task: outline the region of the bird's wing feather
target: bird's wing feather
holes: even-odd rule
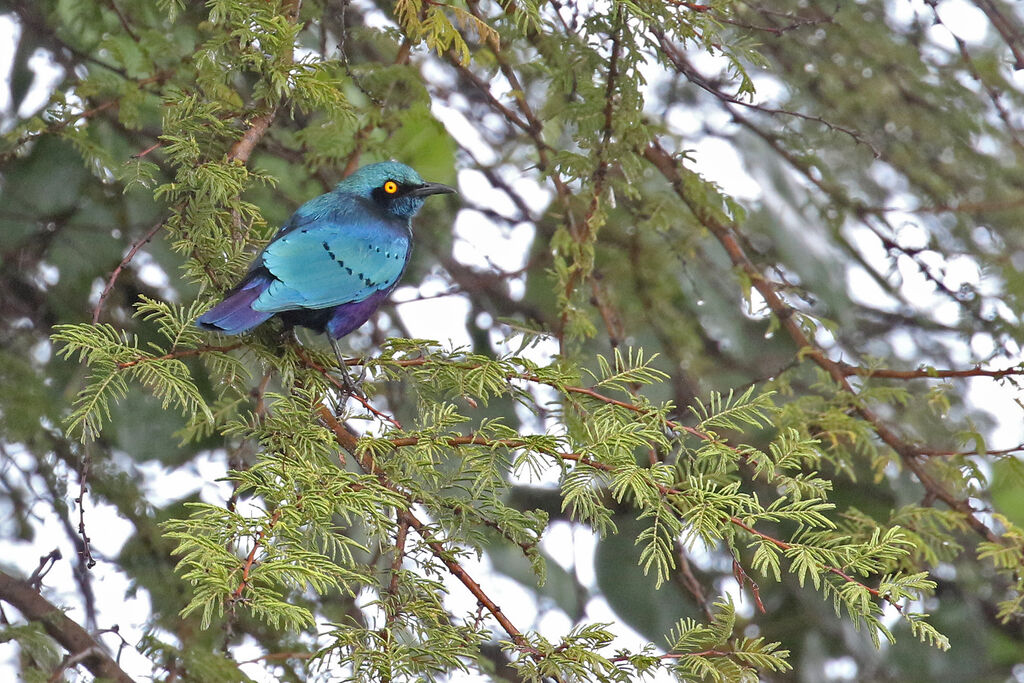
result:
[[[268,245],[261,257],[263,265],[276,279],[252,305],[256,311],[279,312],[301,308],[318,309],[361,300],[378,291],[389,288],[395,284],[404,270],[409,253],[411,237],[407,227],[395,221],[363,211],[330,212],[282,234]]]

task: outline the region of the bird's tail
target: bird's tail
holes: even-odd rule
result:
[[[271,276],[258,270],[252,272],[237,286],[225,294],[224,300],[198,318],[196,324],[201,328],[220,332],[231,335],[237,334],[250,330],[270,318],[274,313],[254,310],[252,304],[266,289],[271,284]]]

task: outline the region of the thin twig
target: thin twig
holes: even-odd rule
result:
[[[91,569],[96,563],[91,551],[90,539],[87,533],[85,517],[85,503],[91,466],[91,456],[86,445],[82,450],[79,460],[79,494],[73,501],[78,505],[79,515],[79,521],[77,530],[82,542],[79,553],[84,569]]]
[[[327,368],[317,363],[311,358],[306,353],[301,344],[296,344],[295,348],[296,352],[303,364],[319,373],[333,385],[346,395],[354,399],[381,421],[388,423],[397,429],[402,430],[402,426],[396,418],[379,410],[364,397],[353,391],[335,376],[329,372]],[[344,373],[348,365],[346,362],[346,366],[340,369]]]
[[[131,37],[134,42],[138,43],[140,42],[140,38],[136,32],[132,28],[125,15],[117,4],[116,0],[106,0],[106,4],[112,9],[117,16],[125,32]]]
[[[916,379],[939,379],[981,377],[999,379],[1011,376],[1024,375],[1024,367],[1018,366],[1000,369],[987,369],[977,366],[973,368],[960,370],[948,369],[922,368],[911,370],[899,370],[883,368],[873,368],[853,365],[840,361],[834,362],[841,373],[846,376],[870,377],[911,380]]]
[[[121,370],[135,366],[144,363],[155,362],[199,355],[210,352],[226,353],[244,346],[243,342],[236,342],[231,344],[222,346],[212,345],[207,345],[194,348],[172,351],[160,356],[142,356],[133,360],[118,363],[116,367]]]
[[[1020,44],[1021,39],[1024,34],[1020,26],[1014,24],[1012,20],[1005,16],[993,0],[973,0],[973,4],[986,14],[992,25],[1004,40],[1014,57],[1014,70],[1024,70],[1024,51]]]
[[[861,132],[830,121],[822,117],[784,109],[770,107],[743,100],[722,91],[693,67],[683,53],[671,42],[662,30],[654,30],[653,33],[660,43],[663,52],[675,69],[692,83],[709,93],[724,103],[740,106],[769,115],[786,116],[820,124],[831,130],[844,134],[871,150],[873,157],[879,159],[882,155],[878,147]]]
[[[105,302],[123,269],[128,266],[142,247],[150,241],[165,224],[166,220],[161,220],[152,226],[148,232],[140,239],[134,242],[119,264],[112,272],[94,308],[92,319],[93,324],[97,324],[99,320]]]
[[[244,591],[249,586],[249,582],[253,568],[256,564],[256,555],[263,546],[265,540],[268,534],[274,527],[280,519],[282,512],[282,508],[276,508],[272,514],[270,519],[265,526],[260,529],[255,538],[251,549],[247,556],[242,568],[242,575],[239,584],[233,592],[229,602],[233,603],[241,599]]]
[[[540,652],[530,645],[521,631],[508,618],[497,604],[487,594],[477,582],[428,530],[415,514],[408,510],[398,510],[399,520],[416,531],[436,558],[443,563],[452,575],[460,581],[464,586],[499,624],[519,650],[539,661],[543,658]],[[325,404],[318,408],[319,416],[334,434],[339,445],[352,456],[366,473],[375,475],[382,485],[405,496],[406,494],[381,473],[368,452],[359,449],[356,436],[343,426]]]
[[[723,223],[702,204],[685,190],[676,160],[657,143],[652,143],[644,151],[644,155],[670,184],[678,197],[686,204],[701,223],[713,234],[738,270],[742,271],[765,301],[768,307],[803,355],[811,360],[829,374],[840,388],[853,395],[857,395],[840,366],[809,338],[799,322],[796,311],[782,297],[772,284],[749,259],[737,240],[732,226]],[[881,440],[898,454],[905,467],[915,475],[926,490],[951,508],[961,513],[971,529],[991,543],[1000,543],[999,537],[978,517],[969,500],[958,498],[928,472],[920,459],[921,449],[905,441],[869,407],[861,401],[855,401],[853,408],[870,425]]]
[[[41,557],[37,567],[26,581],[31,586],[38,590],[41,588],[43,579],[55,565],[57,560],[61,559],[62,555],[60,549],[56,548],[46,555]]]

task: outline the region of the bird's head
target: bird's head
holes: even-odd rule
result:
[[[386,211],[400,217],[411,218],[419,211],[427,197],[434,194],[455,193],[454,189],[442,184],[425,182],[416,171],[404,164],[397,162],[383,162],[364,166],[342,181],[335,188],[336,192],[358,196],[372,201]]]

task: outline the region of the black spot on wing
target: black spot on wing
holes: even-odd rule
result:
[[[349,267],[344,264],[343,260],[338,258],[332,251],[328,242],[324,241],[322,243],[323,247],[331,259],[335,261],[339,267],[345,270],[349,275],[353,275],[353,270]]]

